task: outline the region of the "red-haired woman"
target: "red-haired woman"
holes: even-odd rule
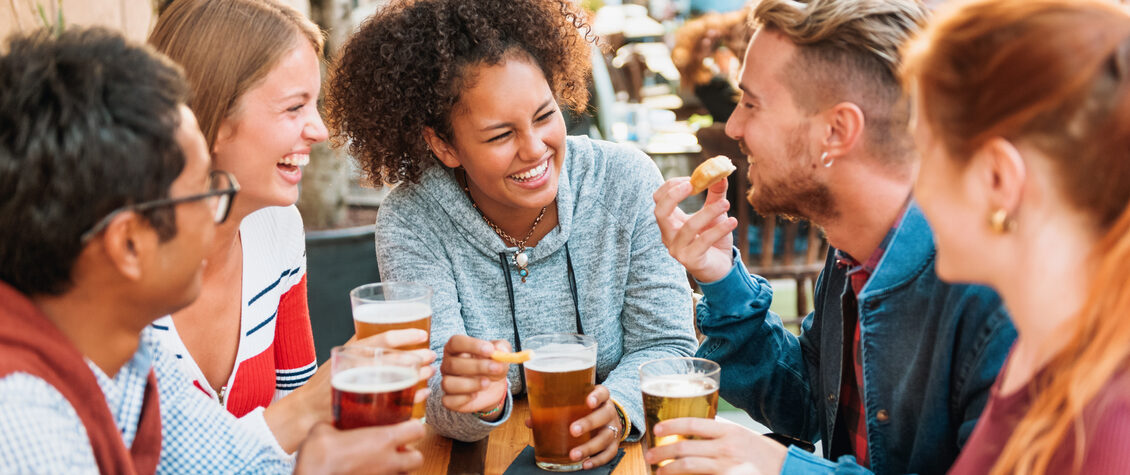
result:
[[[985,283],[995,287],[1007,303],[1019,335],[979,423],[952,471],[956,473],[1130,473],[1130,338],[1130,185],[1130,14],[1112,2],[1053,0],[981,0],[944,13],[907,51],[904,76],[916,106],[915,136],[923,159],[915,193],[932,224],[937,240],[937,271],[944,279]]]

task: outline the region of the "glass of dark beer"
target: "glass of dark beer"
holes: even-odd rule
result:
[[[673,443],[686,439],[678,435],[659,437],[654,436],[654,426],[661,421],[685,417],[714,418],[717,412],[718,392],[720,377],[720,366],[716,363],[705,359],[688,357],[658,359],[640,365],[640,383],[645,413],[646,433],[644,449]],[[667,460],[651,466],[652,473],[671,461]]]
[[[570,424],[592,413],[585,400],[595,387],[595,367],[598,345],[593,337],[568,333],[559,333],[534,336],[523,342],[523,349],[533,350],[533,356],[524,365],[529,406],[531,413],[536,464],[542,469],[563,472],[581,470],[583,461],[571,461],[569,455],[570,450],[588,441],[591,435],[586,433],[574,438],[569,431]]]
[[[357,346],[338,346],[331,349],[332,379],[332,407],[335,427],[342,430],[370,426],[392,425],[411,419],[417,384],[420,380],[419,373],[422,360],[413,354],[399,351]]]
[[[423,330],[430,333],[432,288],[424,284],[409,282],[385,282],[362,285],[352,290],[350,296],[357,339],[364,338],[391,330],[412,328]],[[413,418],[423,419],[425,415],[425,403],[421,402],[413,408]],[[426,342],[401,348],[405,350],[427,349],[430,345]],[[421,381],[416,389],[423,389],[427,381]]]

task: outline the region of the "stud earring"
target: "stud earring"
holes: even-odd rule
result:
[[[1016,221],[1008,216],[1008,212],[1003,208],[999,208],[990,215],[989,220],[989,226],[992,231],[998,234],[1005,234],[1014,230],[1016,226]]]

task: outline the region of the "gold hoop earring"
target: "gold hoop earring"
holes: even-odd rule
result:
[[[1016,226],[1016,221],[1008,216],[1008,212],[1003,208],[999,208],[990,215],[989,220],[989,226],[992,231],[998,234],[1005,234],[1014,230]]]
[[[830,168],[833,164],[835,159],[830,157],[828,152],[824,151],[819,159],[825,168]]]

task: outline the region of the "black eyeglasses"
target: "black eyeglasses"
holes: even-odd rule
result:
[[[210,204],[213,208],[213,219],[215,224],[222,224],[229,215],[233,198],[240,189],[238,182],[231,173],[220,170],[213,170],[209,176],[209,192],[177,198],[161,199],[123,206],[114,210],[101,219],[89,230],[81,236],[80,241],[84,244],[104,230],[118,214],[128,211],[139,212],[172,205],[206,199],[213,200]]]

